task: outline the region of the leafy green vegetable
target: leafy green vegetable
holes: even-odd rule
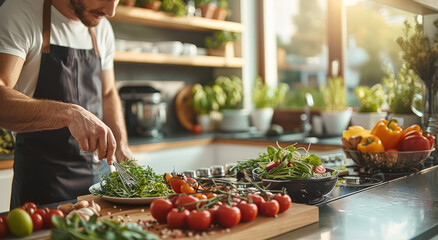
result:
[[[311,154],[304,148],[296,148],[295,144],[282,148],[277,144],[277,148],[270,146],[267,147],[267,153],[260,153],[258,159],[253,159],[238,161],[237,165],[230,169],[233,171],[242,171],[251,172],[253,169],[258,168],[259,178],[274,179],[299,179],[318,178],[330,176],[331,173],[320,174],[313,172],[313,167],[321,165],[321,160],[318,156]],[[268,170],[266,167],[270,162],[280,162],[278,166]],[[304,151],[304,154],[300,153],[300,150]]]
[[[164,196],[169,195],[174,193],[163,181],[163,176],[155,174],[154,170],[148,166],[146,168],[134,165],[134,160],[128,160],[121,163],[122,167],[128,170],[139,179],[139,184],[135,186],[132,191],[127,190],[124,186],[120,177],[117,171],[113,172],[108,175],[103,175],[100,189],[95,189],[91,192],[98,195],[113,197],[132,198],[139,197],[137,198]]]
[[[140,226],[134,223],[122,224],[108,220],[102,219],[98,224],[97,219],[97,215],[93,215],[88,221],[85,221],[75,214],[69,219],[59,217],[55,215],[52,217],[52,221],[56,228],[51,233],[51,239],[56,240],[66,239],[77,240],[107,240],[111,239],[124,240],[133,240],[137,239],[152,240],[160,239],[158,236],[152,233],[144,231]]]

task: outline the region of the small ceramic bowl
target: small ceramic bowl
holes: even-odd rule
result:
[[[155,43],[160,53],[169,54],[175,56],[180,56],[183,50],[183,43],[179,41],[162,41],[164,42],[159,42]]]

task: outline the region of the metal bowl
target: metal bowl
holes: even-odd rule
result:
[[[280,190],[284,187],[294,203],[298,203],[313,204],[323,200],[324,196],[332,192],[335,187],[338,178],[339,172],[331,168],[327,168],[327,172],[331,173],[335,171],[337,174],[322,178],[300,179],[277,180],[271,179],[261,179],[262,184],[268,189],[273,190]],[[256,174],[257,169],[253,169],[253,174]],[[254,178],[258,178],[258,176],[254,176]]]
[[[352,159],[359,166],[372,168],[379,169],[397,169],[417,167],[426,160],[435,149],[434,148],[430,150],[418,151],[389,152],[364,152],[356,150],[344,150],[346,156]]]

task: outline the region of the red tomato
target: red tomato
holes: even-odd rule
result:
[[[274,198],[279,204],[279,213],[285,212],[285,211],[289,209],[292,203],[290,196],[286,194],[276,194]]]
[[[195,124],[197,125],[194,125],[192,129],[195,134],[200,134],[202,132],[202,128],[199,124]]]
[[[181,193],[181,186],[186,183],[185,182],[182,178],[176,177],[174,177],[169,180],[169,183],[171,187],[175,193]]]
[[[192,195],[200,200],[207,199],[207,196],[204,194],[200,193],[196,193]]]
[[[223,205],[219,207],[217,215],[218,221],[220,226],[225,228],[229,228],[234,226],[238,224],[240,221],[241,217],[241,213],[238,207],[231,207],[227,205]]]
[[[207,193],[205,194],[208,200],[209,199],[210,199],[217,196],[217,194],[209,192],[210,193]]]
[[[176,207],[180,207],[181,206],[185,208],[185,209],[192,210],[196,208],[196,201],[197,203],[199,199],[191,195],[182,195],[184,196],[180,196],[176,201]]]
[[[210,212],[213,225],[214,224],[218,222],[218,220],[217,215],[219,207],[218,205],[212,205],[214,206],[206,210]]]
[[[37,207],[35,203],[31,202],[25,202],[27,203],[23,204],[23,206],[25,209],[30,208],[36,209]]]
[[[273,217],[278,214],[280,208],[279,203],[275,200],[270,200],[265,202],[264,202],[260,204],[260,212],[264,215],[269,217]]]
[[[177,228],[182,229],[186,227],[187,223],[187,219],[190,213],[188,210],[178,211],[178,209],[174,208],[167,214],[167,223],[170,228]]]
[[[44,223],[43,218],[39,213],[35,212],[34,212],[31,216],[33,224],[33,232],[40,230],[43,226]]]
[[[199,185],[198,184],[198,183],[195,179],[191,178],[187,178],[187,183],[191,185],[193,188],[197,189]]]
[[[266,202],[267,201],[269,197],[269,200],[272,199],[274,194],[270,192],[266,192],[266,193],[264,196],[263,194],[263,198]]]
[[[314,166],[313,169],[315,173],[317,173],[321,174],[326,173],[326,169],[324,165],[322,164],[318,166]]]
[[[0,238],[3,238],[6,234],[7,236],[8,231],[8,227],[7,222],[6,220],[7,216],[1,216],[0,219]]]
[[[201,211],[193,210],[192,210],[187,218],[188,227],[193,230],[200,231],[207,229],[210,225],[212,220],[210,212],[206,210]]]
[[[46,213],[43,220],[44,222],[44,226],[50,228],[54,228],[54,226],[52,222],[52,216],[55,215],[59,216],[63,218],[64,216],[64,215],[61,210],[56,209],[52,209],[47,213]]]
[[[179,197],[179,195],[174,195],[170,197],[169,196],[169,201],[171,201],[171,202],[175,208],[176,206],[176,202]]]
[[[265,201],[260,195],[254,194],[249,194],[247,197],[249,203],[251,203],[252,200],[252,203],[256,204],[259,209],[261,203]]]
[[[41,218],[42,216],[44,220],[44,216],[45,216],[47,212],[43,209],[37,209],[36,208],[35,213],[39,213],[41,216]]]
[[[249,222],[255,219],[258,213],[258,209],[256,204],[253,203],[249,204],[244,201],[237,205],[241,212],[241,221],[244,222]]]
[[[158,198],[153,201],[150,206],[150,210],[151,214],[158,222],[162,223],[166,223],[167,218],[167,214],[172,210],[173,206],[173,205],[169,200],[162,198]]]

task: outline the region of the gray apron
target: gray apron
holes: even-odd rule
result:
[[[93,153],[82,151],[79,144],[72,136],[68,128],[64,127],[60,129],[22,133],[18,133],[16,137],[16,143],[14,165],[14,173],[11,200],[11,210],[29,201],[34,202],[38,205],[51,203],[74,199],[80,195],[89,194],[88,188],[95,182],[93,171]],[[43,10],[43,42],[40,71],[34,97],[38,99],[47,99],[80,105],[102,119],[102,100],[101,65],[94,33],[90,28],[89,30],[93,43],[93,49],[89,50],[69,48],[50,44],[51,10],[51,0],[45,0]]]

